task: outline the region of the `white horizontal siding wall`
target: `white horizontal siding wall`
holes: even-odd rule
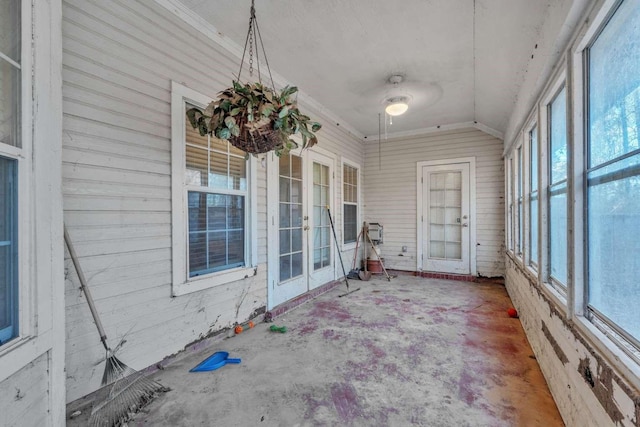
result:
[[[366,143],[364,177],[365,221],[381,223],[384,227],[384,243],[380,246],[386,268],[415,271],[417,267],[416,217],[417,213],[416,199],[417,185],[416,167],[417,162],[468,157],[476,157],[476,201],[477,221],[477,275],[491,277],[504,275],[504,169],[501,156],[503,145],[502,141],[479,130],[470,128],[439,132],[408,138],[382,140],[381,145],[376,141]],[[402,254],[402,246],[407,246],[407,252]]]
[[[63,2],[63,183],[65,218],[112,347],[126,336],[126,342],[118,356],[135,369],[144,368],[181,349],[187,344],[217,330],[245,320],[256,310],[266,305],[267,273],[266,169],[258,162],[258,212],[258,273],[255,277],[172,299],[171,221],[170,88],[173,80],[211,97],[229,85],[239,65],[238,59],[152,0],[95,2],[68,0]],[[97,389],[102,373],[102,365],[95,366],[105,356],[83,295],[79,290],[73,267],[67,259],[66,310],[67,401],[72,401]],[[319,135],[320,147],[356,161],[363,161],[363,144],[341,128],[306,110],[325,124]],[[341,189],[341,179],[337,179],[336,188]]]
[[[50,420],[49,383],[49,355],[48,351],[27,364],[21,369],[0,383],[0,425],[7,427],[54,425]]]

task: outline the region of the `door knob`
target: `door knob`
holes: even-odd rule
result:
[[[309,230],[310,227],[307,225],[303,227],[303,230]]]
[[[464,223],[460,225],[463,227],[468,227],[468,223]]]

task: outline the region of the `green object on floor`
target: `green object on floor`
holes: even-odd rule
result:
[[[279,327],[275,325],[271,325],[269,329],[271,330],[269,331],[275,332],[286,333],[287,331],[287,330],[286,326],[283,326]]]

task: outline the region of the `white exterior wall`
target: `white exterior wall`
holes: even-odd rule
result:
[[[416,198],[417,186],[416,163],[425,161],[472,157],[476,158],[476,199],[470,203],[476,203],[477,227],[477,273],[483,277],[504,276],[504,168],[501,156],[504,142],[477,129],[469,128],[430,133],[414,137],[383,140],[380,148],[377,141],[366,142],[366,154],[364,182],[365,221],[378,222],[384,226],[384,242],[380,247],[386,268],[415,271],[417,267],[417,213]],[[402,246],[407,246],[407,253],[401,253]]]
[[[134,369],[143,369],[184,348],[188,343],[247,319],[253,312],[267,305],[267,270],[266,169],[257,161],[257,206],[258,274],[251,278],[172,298],[171,219],[171,80],[211,97],[229,85],[240,63],[237,58],[153,0],[94,2],[69,0],[63,2],[64,85],[63,180],[65,219],[111,345],[115,346],[126,335],[126,341],[118,356]],[[66,309],[67,402],[94,391],[99,386],[103,365],[96,366],[105,356],[71,262],[67,260]],[[306,112],[324,124],[318,138],[322,148],[362,164],[363,145],[332,121],[301,105]],[[341,193],[341,171],[336,167],[336,190],[339,201]]]

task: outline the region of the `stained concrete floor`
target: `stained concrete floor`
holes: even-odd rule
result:
[[[269,332],[269,324],[263,323],[234,337],[216,341],[209,348],[183,355],[152,377],[173,390],[157,398],[130,422],[129,426],[397,426],[563,426],[562,421],[518,319],[509,318],[505,311],[512,305],[503,285],[492,283],[481,284],[401,276],[389,282],[376,277],[368,282],[351,282],[352,288],[360,286],[361,290],[341,299],[343,285],[275,319],[274,324],[289,328],[286,334]],[[216,351],[228,351],[230,356],[243,359],[240,365],[229,365],[212,372],[188,373],[190,369]]]

